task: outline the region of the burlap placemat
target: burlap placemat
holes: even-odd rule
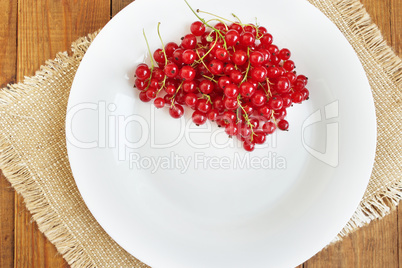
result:
[[[26,205],[40,229],[57,248],[71,266],[76,267],[147,267],[118,246],[104,231],[95,220],[85,205],[74,182],[67,157],[64,126],[67,102],[71,85],[79,63],[95,35],[91,34],[72,43],[72,56],[65,53],[58,54],[55,60],[48,61],[34,77],[28,78],[22,83],[10,85],[0,92],[0,168],[16,190],[24,197]],[[338,239],[374,219],[383,217],[400,201],[402,185],[402,121],[402,95],[401,91],[402,75],[402,62],[385,43],[378,29],[372,22],[360,3],[356,0],[336,1],[309,0],[334,22],[351,43],[359,57],[367,74],[375,101],[378,126],[378,140],[375,164],[367,190],[359,207],[348,224],[340,234]]]

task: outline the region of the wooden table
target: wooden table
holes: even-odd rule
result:
[[[24,76],[31,76],[47,59],[54,58],[57,52],[68,50],[72,41],[79,37],[95,31],[103,26],[119,11],[131,1],[127,0],[65,0],[61,1],[33,0],[0,0],[0,84],[2,88],[8,83],[13,83],[22,80]],[[55,248],[38,229],[37,225],[31,220],[31,215],[26,209],[22,198],[16,194],[2,174],[0,180],[0,267],[68,267],[68,265],[58,253]],[[362,228],[340,242],[325,249],[301,266],[303,267],[385,267],[389,268],[402,266],[402,221],[398,221],[398,216],[402,218],[402,207],[396,210],[382,220],[373,222],[369,226]],[[362,0],[363,3],[375,22],[380,28],[385,38],[399,56],[402,52],[402,0]]]

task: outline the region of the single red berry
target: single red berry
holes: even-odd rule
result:
[[[303,100],[303,94],[300,92],[293,92],[295,93],[291,93],[293,94],[291,95],[293,103],[301,103]]]
[[[247,81],[246,81],[242,83],[239,88],[240,89],[240,93],[242,97],[247,98],[251,97],[254,93],[255,92],[255,88],[253,84]]]
[[[163,108],[165,105],[165,100],[162,98],[157,98],[154,100],[154,104],[156,108]]]
[[[163,98],[165,102],[165,104],[170,105],[174,102],[173,97],[173,95],[166,94]]]
[[[183,116],[184,114],[184,108],[179,104],[176,104],[172,105],[169,109],[169,113],[173,118],[177,119]]]
[[[293,61],[289,60],[288,60],[284,62],[283,67],[284,68],[286,69],[284,70],[291,71],[295,68],[295,65]]]
[[[291,53],[289,49],[285,48],[284,48],[280,50],[279,53],[279,58],[282,60],[287,60],[291,57]]]
[[[227,25],[222,22],[218,22],[214,27],[215,29],[222,32],[226,32],[228,28]]]
[[[277,110],[274,112],[274,116],[276,120],[280,120],[286,117],[287,114],[286,109],[287,108],[283,108],[279,110]]]
[[[204,24],[200,21],[196,21],[191,24],[190,29],[191,33],[196,36],[200,36],[205,33],[205,31],[206,29]]]
[[[264,63],[264,56],[261,52],[257,51],[253,51],[255,52],[250,53],[250,59],[249,57],[250,63],[253,67],[260,66]]]
[[[270,64],[273,65],[279,65],[280,61],[281,61],[279,57],[273,54],[271,54],[270,60]]]
[[[239,49],[234,52],[232,58],[233,63],[237,65],[242,65],[246,63],[247,59],[247,52],[243,50]]]
[[[230,78],[233,83],[240,83],[243,79],[243,75],[241,71],[239,70],[233,70],[230,74]]]
[[[271,54],[272,55],[278,55],[279,53],[279,49],[276,45],[272,44],[271,45],[267,47],[267,49]]]
[[[263,131],[266,135],[271,134],[275,131],[276,127],[276,126],[273,122],[269,121],[270,122],[267,122],[263,125],[262,129]]]
[[[196,59],[196,54],[194,50],[190,49],[187,49],[183,51],[182,56],[182,62],[186,64],[192,64]]]
[[[260,117],[270,118],[271,114],[271,110],[267,104],[264,104],[264,105],[258,108],[258,115],[262,116]]]
[[[224,48],[219,48],[217,49],[216,49],[215,53],[216,59],[221,60],[219,61],[227,62],[229,57],[229,55],[228,51]]]
[[[253,142],[256,144],[263,144],[266,140],[266,135],[263,131],[259,130],[258,130],[254,132],[253,138]]]
[[[142,63],[137,66],[135,73],[136,77],[141,80],[145,80],[149,78],[151,74],[151,70],[149,68],[146,64]]]
[[[226,109],[230,110],[234,110],[238,108],[238,102],[236,98],[225,98],[224,101],[224,105]]]
[[[296,80],[296,74],[292,72],[286,72],[284,75],[288,78],[291,84],[293,84]]]
[[[182,88],[185,93],[192,93],[197,91],[197,82],[196,84],[195,80],[190,80],[192,81],[184,81],[182,85]]]
[[[139,94],[139,99],[143,102],[149,102],[151,100],[147,95],[145,91],[141,91]]]
[[[265,47],[267,48],[268,47],[272,44],[273,40],[273,38],[271,34],[269,33],[265,33],[260,39],[261,44]]]
[[[220,87],[223,91],[227,85],[231,84],[231,81],[229,77],[227,76],[223,76],[218,79],[218,83],[219,89]]]
[[[251,115],[254,111],[254,106],[253,108],[252,104],[248,103],[244,105],[243,104],[243,108],[245,112],[247,115]]]
[[[234,23],[230,25],[229,28],[229,29],[233,30],[232,29],[238,32],[239,34],[243,32],[243,27],[238,23]]]
[[[137,78],[135,81],[134,87],[138,89],[139,90],[143,90],[148,86],[148,82],[143,80],[141,80]]]
[[[218,97],[214,99],[213,100],[213,107],[217,110],[219,111],[217,112],[223,112],[225,108],[224,105],[224,103],[222,97]]]
[[[289,94],[284,94],[280,96],[282,96],[283,104],[283,108],[287,108],[291,106],[292,104],[292,99],[291,94],[287,93]]]
[[[174,63],[168,63],[164,68],[164,72],[167,77],[172,78],[177,76],[179,72],[178,66]]]
[[[287,120],[283,119],[279,121],[278,124],[278,128],[282,130],[288,130],[289,126],[289,124]]]
[[[204,99],[199,99],[196,103],[196,109],[201,112],[206,113],[208,113],[212,108],[212,104],[208,101],[210,100]]]
[[[267,99],[264,93],[260,91],[256,91],[251,98],[251,102],[254,106],[259,107],[260,107],[266,103]]]
[[[172,57],[175,50],[178,49],[178,45],[174,42],[170,42],[165,45],[165,51],[166,55],[168,58]]]
[[[279,75],[279,71],[278,67],[272,66],[271,66],[267,68],[267,77],[272,79],[273,78],[277,78]]]
[[[231,111],[225,111],[222,116],[222,118],[225,124],[234,124],[236,121],[237,117],[235,112]]]
[[[275,96],[271,97],[268,101],[268,104],[270,108],[270,109],[274,110],[278,110],[282,108],[283,106],[283,101],[281,97],[279,96]]]
[[[300,92],[303,96],[303,100],[307,100],[309,97],[309,90],[306,88],[302,89]]]
[[[250,141],[246,141],[243,143],[243,147],[246,151],[251,152],[253,151],[255,147],[255,143],[254,143]]]
[[[182,59],[182,55],[184,51],[183,49],[179,48],[175,50],[172,57],[172,61],[178,65],[181,65],[183,63]]]
[[[227,85],[224,90],[224,95],[228,98],[235,98],[237,97],[239,93],[239,89],[236,85],[231,83],[232,84]]]
[[[207,119],[207,117],[205,113],[198,111],[194,111],[192,115],[192,121],[197,125],[201,125],[205,123]]]
[[[180,70],[180,77],[186,81],[192,81],[195,77],[196,73],[193,67],[192,67],[188,65],[184,65]]]
[[[151,88],[150,86],[146,92],[146,96],[150,99],[154,99],[156,97],[157,91],[155,88]]]
[[[165,61],[165,56],[162,49],[158,48],[160,49],[155,50],[155,53],[154,51],[153,56],[156,62],[159,63],[163,63],[164,65]]]
[[[173,95],[176,91],[176,87],[172,85],[168,85],[164,88],[166,93],[170,95]]]
[[[218,110],[217,109],[214,109],[210,110],[207,114],[207,118],[211,121],[215,121],[217,118],[219,114]]]
[[[194,108],[196,104],[198,99],[196,94],[192,93],[188,93],[187,95],[186,93],[185,100],[185,104],[190,107],[193,108]]]
[[[244,32],[244,33],[240,35],[240,44],[246,47],[248,47],[254,45],[255,41],[255,33],[254,35],[250,32]]]
[[[250,73],[252,79],[258,82],[264,82],[267,77],[267,73],[268,75],[267,69],[263,66],[257,66],[252,69]]]
[[[154,78],[158,81],[160,82],[161,81],[164,79],[165,75],[163,71],[163,69],[157,67],[153,69],[152,74],[152,78]]]
[[[195,35],[193,34],[188,34],[186,35],[185,35],[181,43],[181,46],[185,49],[193,49],[195,48],[197,44],[197,40]]]
[[[257,129],[259,126],[259,120],[256,118],[251,118],[250,121],[251,126],[252,124],[253,129]]]
[[[231,29],[226,33],[225,38],[225,39],[227,46],[234,46],[238,44],[240,37],[240,35],[238,31],[233,29]]]
[[[208,67],[210,71],[213,75],[217,75],[222,73],[224,65],[222,61],[218,60],[213,60],[209,62]]]
[[[209,94],[213,91],[214,87],[214,85],[212,81],[205,79],[204,79],[200,81],[199,86],[200,91],[204,94]]]
[[[230,63],[227,63],[224,67],[223,71],[225,75],[230,75],[230,74],[234,69],[235,71],[235,67],[234,64]]]
[[[271,55],[268,51],[269,50],[262,48],[258,48],[260,49],[256,50],[262,54],[264,59],[263,64],[267,64],[269,62]]]
[[[284,76],[282,76],[277,79],[276,87],[276,91],[281,94],[286,93],[290,91],[291,86],[290,82],[288,78]]]
[[[251,128],[247,125],[243,123],[243,124],[240,125],[240,127],[239,132],[242,137],[250,137],[252,133],[252,132]]]
[[[257,29],[257,37],[260,38],[263,34],[267,33],[267,29],[265,27],[261,26],[260,25]]]
[[[228,124],[227,126],[226,124],[225,130],[226,134],[230,136],[236,136],[238,133],[238,126],[237,128],[236,124]]]

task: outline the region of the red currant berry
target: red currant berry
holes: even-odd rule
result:
[[[267,64],[269,62],[271,55],[268,51],[268,50],[261,48],[256,51],[260,52],[263,56],[263,64]]]
[[[302,89],[300,92],[303,96],[303,100],[307,100],[309,97],[309,90],[306,88]]]
[[[258,82],[264,82],[267,77],[267,75],[268,73],[266,68],[262,66],[257,66],[252,69],[250,73],[252,79]]]
[[[244,111],[247,115],[251,115],[254,111],[254,107],[250,104],[248,103],[243,106]]]
[[[263,131],[266,135],[271,134],[275,131],[276,127],[276,126],[273,122],[269,121],[270,122],[267,122],[263,125],[262,129]]]
[[[291,95],[293,103],[301,103],[303,100],[303,94],[300,92],[295,92]]]
[[[212,83],[210,80],[205,79],[200,81],[199,86],[200,91],[204,94],[209,94],[213,91],[214,87],[213,81]]]
[[[135,72],[136,77],[141,80],[145,80],[149,78],[151,74],[151,72],[149,68],[146,64],[142,63],[143,64],[139,64]]]
[[[226,76],[223,76],[218,79],[218,83],[219,89],[220,87],[223,91],[227,85],[231,84],[231,82],[230,78]]]
[[[219,114],[218,110],[217,109],[214,109],[210,110],[207,114],[207,118],[211,121],[215,121],[217,118]]]
[[[139,99],[143,102],[149,102],[151,100],[147,95],[145,91],[141,91],[139,94]]]
[[[197,40],[195,35],[193,34],[188,34],[186,35],[185,35],[181,43],[181,46],[185,49],[193,49],[195,48],[197,44]]]
[[[260,37],[264,34],[267,33],[267,29],[265,27],[261,26],[260,25],[257,29],[257,37],[261,38]]]
[[[287,108],[283,108],[279,110],[276,110],[274,113],[274,115],[275,119],[280,120],[286,117],[287,114],[286,109]]]
[[[179,72],[178,66],[174,63],[168,63],[164,68],[164,72],[167,77],[172,78],[177,76]]]
[[[264,93],[260,91],[256,91],[251,98],[251,102],[254,106],[259,107],[260,107],[266,103],[267,99]]]
[[[160,82],[161,81],[164,79],[165,75],[162,69],[157,67],[153,69],[152,73],[152,77],[156,79],[156,80]]]
[[[162,98],[156,98],[154,101],[154,103],[155,107],[159,109],[159,108],[163,108],[165,105],[165,100]]]
[[[208,67],[210,71],[213,75],[217,75],[222,73],[223,71],[223,67],[224,65],[222,61],[218,60],[211,60],[213,61],[209,62]]]
[[[195,77],[196,73],[193,67],[192,67],[188,65],[184,65],[180,70],[180,77],[186,81],[192,81]]]
[[[196,109],[201,112],[206,113],[208,113],[212,108],[212,104],[208,101],[210,100],[204,99],[199,99],[196,103]]]
[[[216,49],[215,53],[216,59],[217,59],[221,61],[226,62],[228,60],[229,56],[229,55],[228,51],[224,48],[220,48]]]
[[[254,35],[250,32],[244,32],[244,33],[240,35],[240,44],[246,47],[248,47],[254,45],[255,41],[255,33]],[[254,29],[255,31],[255,28]]]
[[[283,67],[284,68],[286,69],[284,70],[291,71],[295,68],[294,62],[290,60],[288,60],[284,62]]]
[[[233,63],[237,65],[242,65],[246,63],[247,59],[247,52],[243,50],[239,49],[234,52],[232,58]]]
[[[268,101],[268,105],[270,109],[274,110],[278,110],[282,108],[283,106],[283,101],[281,97],[279,96],[275,96],[271,97]]]
[[[235,67],[234,64],[230,63],[227,63],[224,67],[223,71],[225,75],[230,75],[230,74],[234,69],[235,71]]]
[[[228,28],[229,27],[225,26],[227,25],[221,22],[218,22],[214,27],[215,29],[222,32],[226,32]]]
[[[251,97],[254,93],[255,92],[255,88],[253,84],[247,81],[246,81],[242,83],[239,88],[240,89],[240,93],[242,97],[247,98]]]
[[[250,121],[251,126],[252,124],[253,129],[257,129],[259,126],[259,120],[256,118],[251,118]]]
[[[205,113],[198,111],[194,111],[192,115],[192,121],[197,125],[201,125],[205,123],[207,119],[207,117]]]
[[[264,104],[266,105],[264,105],[259,108],[258,109],[258,113],[261,117],[270,118],[271,114],[271,111],[268,105]]]
[[[170,105],[174,102],[173,97],[173,95],[166,94],[163,98],[165,102],[165,104]]]
[[[197,82],[196,84],[195,80],[191,80],[193,81],[184,81],[182,85],[182,88],[185,93],[193,93],[197,91]]]
[[[291,53],[289,49],[285,48],[284,48],[280,50],[279,53],[279,58],[282,60],[287,60],[291,57]]]
[[[230,25],[229,29],[237,31],[239,34],[243,32],[243,27],[238,23],[234,23]]]
[[[256,144],[263,144],[266,140],[266,135],[263,131],[259,130],[258,130],[254,132],[253,138],[253,142]]]
[[[226,109],[230,110],[234,110],[238,108],[238,102],[236,98],[225,98],[224,101],[224,105]]]
[[[150,86],[146,92],[146,96],[150,99],[154,99],[156,97],[157,91],[155,88],[151,88]]]
[[[176,92],[176,87],[173,85],[168,85],[164,88],[165,90],[165,91],[167,94],[172,95]]]
[[[291,84],[293,84],[296,80],[296,74],[292,72],[286,72],[284,75],[288,78]]]
[[[177,119],[183,116],[184,114],[184,108],[179,104],[176,104],[172,105],[169,109],[169,113],[173,118]]]
[[[177,64],[180,65],[183,63],[182,59],[182,55],[184,51],[183,49],[179,48],[175,50],[172,57],[172,61]]]
[[[290,82],[288,78],[284,76],[282,76],[278,78],[276,85],[276,91],[281,94],[286,93],[290,91],[291,86]]]
[[[137,78],[135,81],[134,87],[138,89],[139,90],[143,90],[148,86],[148,82],[143,80],[141,80]]]
[[[153,54],[153,56],[155,60],[157,63],[161,63],[164,64],[165,62],[165,56],[162,49],[157,49]]]
[[[255,52],[250,53],[250,59],[249,57],[250,63],[253,67],[260,66],[264,63],[264,56],[261,52],[257,51],[253,51]]]
[[[269,47],[272,43],[273,42],[273,38],[271,34],[269,33],[265,33],[260,39],[261,44],[265,47]]]
[[[196,21],[191,24],[190,29],[191,33],[196,36],[200,36],[205,33],[205,29],[206,30],[205,26],[202,22],[198,21]]]
[[[251,152],[253,151],[255,147],[255,143],[254,143],[250,141],[246,141],[243,143],[243,147],[246,151]]]
[[[291,106],[292,104],[292,99],[290,94],[283,94],[285,95],[280,95],[282,96],[283,104],[283,108],[287,108]]]
[[[241,71],[239,70],[233,70],[230,74],[230,79],[235,83],[240,83],[243,79],[243,75]]]
[[[192,64],[196,59],[196,54],[194,50],[188,49],[184,51],[183,50],[182,57],[182,62],[186,64]]]
[[[288,130],[289,126],[289,124],[287,120],[283,119],[279,121],[278,124],[278,128],[282,130]]]
[[[223,112],[225,108],[224,105],[224,101],[223,103],[222,97],[218,97],[214,99],[213,100],[213,107],[219,112]]]
[[[238,129],[236,125],[234,124],[228,124],[227,126],[226,124],[225,130],[226,134],[230,136],[230,137],[235,136],[237,135],[238,131]]]
[[[267,77],[272,79],[273,78],[277,78],[279,75],[279,71],[278,67],[272,66],[271,66],[267,68]]]
[[[172,57],[175,50],[178,49],[178,45],[177,44],[173,42],[170,42],[165,45],[165,51],[166,55],[168,58]]]
[[[224,95],[228,98],[236,98],[238,96],[239,92],[239,91],[238,87],[234,84],[230,84],[226,86],[224,90]]]
[[[185,104],[190,107],[193,108],[194,108],[196,104],[198,99],[196,94],[192,93],[188,93],[187,95],[186,93],[185,100]]]
[[[237,45],[240,39],[240,35],[238,31],[234,29],[231,29],[226,33],[225,37],[225,41],[228,47],[229,46],[233,46]]]
[[[232,111],[225,111],[222,116],[222,118],[225,124],[234,124],[236,121],[236,117],[237,119],[236,113]]]

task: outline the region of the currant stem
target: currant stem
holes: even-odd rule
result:
[[[164,54],[165,60],[165,64],[166,66],[168,62],[166,53],[165,48],[160,32],[160,26],[161,22],[158,22],[157,28],[157,32],[162,45],[162,50]]]
[[[203,77],[209,80],[215,82],[213,83],[217,83],[217,81],[213,79],[213,78],[206,75],[202,75]]]
[[[253,128],[253,125],[252,125],[248,116],[248,114],[245,110],[243,106],[241,104],[241,98],[239,94],[238,97],[237,96],[239,107],[243,110],[244,114],[244,119],[245,119],[247,124],[250,128],[252,133],[251,138],[251,142],[253,139],[253,135],[255,135]],[[273,114],[272,115],[273,117]]]
[[[155,65],[154,62],[153,58],[149,45],[145,32],[144,28],[143,31],[143,35],[145,39],[147,46],[148,52],[150,56],[151,62],[151,69],[150,67],[151,71],[152,71]]]
[[[248,61],[248,66],[247,66],[243,80],[240,82],[242,83],[247,80],[247,78],[251,63],[250,65],[250,61]],[[249,59],[249,55],[250,49],[248,46],[247,51],[247,55]]]
[[[232,16],[236,18],[239,22],[242,26],[243,24],[239,18],[238,17],[238,16],[233,13],[232,12]]]

